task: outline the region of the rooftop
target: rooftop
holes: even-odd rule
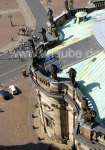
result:
[[[48,62],[47,59],[44,65],[49,72],[51,73],[51,65],[54,64],[63,71],[58,72],[58,77],[65,78],[69,78],[69,74],[66,72],[68,72],[70,68],[74,68],[77,72],[77,75],[76,80],[78,83],[78,85],[86,98],[88,102],[89,107],[94,109],[97,115],[96,120],[101,126],[105,128],[105,104],[104,100],[105,94],[104,90],[105,86],[104,87],[105,79],[104,81],[105,72],[103,68],[104,68],[105,64],[105,52],[103,44],[105,40],[104,33],[103,35],[105,20],[104,22],[105,14],[105,9],[101,10],[96,10],[88,14],[85,20],[80,22],[80,23],[76,22],[75,24],[75,18],[73,18],[73,17],[66,21],[66,23],[61,26],[60,25],[58,29],[59,33],[59,37],[61,44],[51,49],[46,52],[47,58],[49,58]],[[57,59],[56,61],[55,58],[50,58],[50,56],[56,53]]]
[[[76,81],[77,81],[79,85],[81,90],[85,96],[87,98],[89,107],[93,108],[96,112],[97,114],[96,121],[100,123],[101,125],[105,127],[105,93],[105,72],[104,68],[105,64],[105,50],[103,51],[102,51],[98,54],[79,63],[69,67],[65,69],[61,72],[58,73],[58,76],[61,77],[69,78],[69,75],[67,73],[70,68],[72,68],[76,69],[77,73]]]
[[[54,47],[54,48],[49,50],[47,53],[48,55],[52,53],[52,52],[56,52],[61,49],[73,44],[84,39],[93,35],[94,24],[97,18],[104,13],[105,13],[105,9],[101,10],[98,10],[88,14],[87,17],[86,21],[83,22],[83,21],[78,24],[77,22],[75,25],[74,20],[74,18],[72,18],[66,22],[63,26],[60,26],[58,30],[59,30],[59,37],[62,42],[59,46]]]
[[[88,13],[87,20],[84,22],[80,22],[80,24],[74,24],[74,19],[73,19],[68,22],[62,27],[59,28],[59,32],[64,35],[64,38],[62,44],[54,49],[52,50],[54,51],[58,51],[56,50],[61,49],[58,54],[61,62],[62,64],[62,69],[63,70],[58,73],[58,77],[69,78],[69,74],[66,72],[68,72],[70,68],[74,68],[77,72],[77,75],[76,80],[81,90],[88,101],[88,106],[96,111],[97,115],[96,120],[102,127],[105,127],[105,104],[104,100],[105,94],[105,78],[104,80],[105,73],[104,69],[103,69],[105,65],[105,55],[104,44],[105,46],[104,27],[103,29],[105,22],[104,20],[105,16],[105,10],[98,10],[100,11],[95,11],[89,14]],[[77,54],[78,50],[80,52],[78,56],[73,54]],[[71,51],[72,49],[72,53],[68,53]],[[70,46],[67,45],[71,44],[70,45]],[[88,54],[86,53],[89,52]],[[60,55],[63,54],[62,56]]]

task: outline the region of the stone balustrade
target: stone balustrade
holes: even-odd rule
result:
[[[94,147],[94,141],[96,146],[98,145],[99,146],[101,145],[102,147],[105,146],[105,129],[99,126],[98,128],[97,124],[95,127],[95,121],[93,125],[87,122],[82,118],[82,109],[83,99],[83,95],[79,88],[73,88],[73,87],[70,81],[53,81],[51,78],[47,77],[40,72],[39,71],[35,71],[37,72],[34,72],[32,77],[34,81],[34,84],[37,84],[47,92],[51,94],[50,96],[53,97],[53,93],[56,98],[59,95],[57,94],[62,94],[63,97],[62,98],[64,97],[65,102],[66,102],[71,105],[75,108],[75,113],[78,113],[77,118],[77,124],[73,135],[81,141],[86,143],[86,141],[90,142],[91,147],[95,148]],[[47,104],[43,104],[43,108],[46,108],[44,109],[47,113],[47,111],[53,113],[53,108],[51,107],[48,107]],[[84,136],[84,141],[83,141],[82,137],[83,138]],[[67,106],[68,110],[70,109]],[[101,147],[100,150],[103,150]],[[57,111],[60,109],[56,109]],[[54,97],[53,100],[54,102]],[[52,104],[50,105],[52,106]],[[79,115],[80,113],[81,115]],[[59,139],[58,141],[60,141]],[[55,107],[54,108],[55,110]],[[48,109],[49,108],[51,109]],[[53,132],[52,133],[53,135]]]
[[[75,100],[80,108],[81,108],[83,99],[83,95],[79,88],[77,87],[78,88],[73,88],[73,86],[71,82],[72,81],[67,80],[69,81],[61,81],[63,80],[59,81],[55,81],[52,79],[50,78],[52,77],[47,77],[39,71],[37,71],[33,73],[33,78],[36,83],[48,92],[53,93],[60,93],[64,95],[71,95],[69,96],[73,99],[75,99]]]
[[[105,7],[105,1],[98,1],[94,2],[94,3],[97,8],[101,8]]]

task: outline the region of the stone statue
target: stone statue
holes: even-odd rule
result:
[[[58,36],[58,32],[57,28],[56,23],[53,23],[51,26],[51,35],[54,34],[57,38]]]
[[[94,122],[94,118],[96,117],[96,113],[93,109],[89,108],[86,109],[88,110],[83,111],[83,117],[86,122],[90,123],[90,124]]]
[[[86,99],[83,97],[82,105],[81,106],[83,111],[86,111],[87,109],[88,104]]]
[[[65,2],[65,8],[68,12],[69,10],[69,5],[68,0],[65,0],[64,4]]]
[[[69,0],[69,4],[68,4],[70,9],[73,9],[73,0]]]
[[[53,23],[53,11],[50,7],[48,10],[48,14],[50,23]]]
[[[38,32],[42,34],[43,40],[45,42],[47,42],[46,31],[44,28],[42,28],[42,32]]]
[[[77,85],[77,82],[75,81],[76,75],[77,73],[75,69],[71,68],[68,72],[69,73],[69,77],[74,87],[78,86]]]
[[[40,63],[42,62],[42,59],[40,57],[36,56],[34,56],[32,60],[33,67],[37,68]]]
[[[32,63],[33,67],[37,68],[38,66],[38,61],[37,57],[33,57],[33,59]]]
[[[56,65],[52,64],[51,69],[51,73],[52,79],[57,80],[57,76],[58,68]]]

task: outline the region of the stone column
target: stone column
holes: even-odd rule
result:
[[[68,143],[72,149],[75,145],[75,140],[73,136],[73,132],[75,127],[75,116],[74,109],[69,103],[68,108],[68,117],[69,131],[69,139]]]

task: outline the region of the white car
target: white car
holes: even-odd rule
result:
[[[15,86],[13,85],[9,86],[9,88],[10,90],[13,95],[17,94],[17,90]]]

